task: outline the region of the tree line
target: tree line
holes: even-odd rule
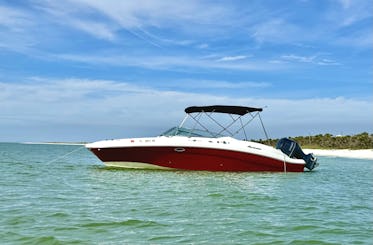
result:
[[[373,134],[365,132],[359,134],[342,136],[340,135],[334,136],[331,134],[320,134],[311,136],[306,136],[288,137],[294,140],[300,144],[302,148],[319,149],[373,149]],[[280,139],[270,139],[266,140],[257,140],[257,142],[275,147],[277,142]]]

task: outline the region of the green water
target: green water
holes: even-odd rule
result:
[[[320,166],[316,171],[301,173],[227,173],[170,171],[122,170],[105,168],[90,152],[78,146],[10,144],[1,143],[0,148],[0,244],[373,244],[373,161],[342,158],[319,158]],[[79,150],[63,158],[53,161],[57,157],[75,150]]]

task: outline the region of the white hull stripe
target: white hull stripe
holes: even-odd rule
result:
[[[132,169],[148,169],[169,170],[173,170],[173,168],[164,167],[152,164],[147,163],[135,162],[104,162],[105,165],[111,167],[116,167]]]

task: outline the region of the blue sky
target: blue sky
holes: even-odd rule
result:
[[[373,83],[372,79],[373,55],[373,10],[372,1],[348,0],[238,1],[183,1],[151,0],[147,1],[81,0],[51,1],[47,0],[13,1],[0,1],[0,141],[92,141],[101,139],[155,135],[177,124],[184,116],[184,108],[191,105],[203,105],[222,104],[265,107],[262,117],[271,137],[279,137],[325,133],[340,134],[352,134],[365,131],[372,132],[373,118]],[[252,139],[263,136],[251,131]]]

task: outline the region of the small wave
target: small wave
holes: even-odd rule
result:
[[[23,244],[36,245],[56,245],[63,244],[58,239],[53,236],[44,236],[40,237],[23,237],[17,240],[20,242],[25,243]]]
[[[122,221],[104,222],[95,222],[81,225],[83,226],[81,227],[107,227],[126,226],[131,226],[141,228],[145,227],[158,226],[164,226],[164,225],[154,221],[149,221],[134,219],[131,219]]]
[[[54,231],[70,231],[79,230],[79,227],[73,226],[69,227],[60,227],[54,228]]]
[[[156,236],[149,239],[148,240],[153,242],[155,241],[159,241],[170,240],[175,241],[175,239],[182,238],[186,237],[182,235],[163,235],[161,236]]]
[[[327,242],[320,240],[294,240],[289,243],[291,245],[296,245],[300,244],[298,245],[308,244],[313,245],[311,244],[320,245],[338,245],[341,243],[335,243]]]
[[[240,238],[241,237],[247,236],[262,237],[260,238],[272,237],[277,236],[271,233],[261,232],[261,231],[245,230],[247,231],[243,231],[239,233]]]
[[[328,234],[332,235],[345,234],[350,231],[346,229],[336,228],[330,228],[323,230],[319,231],[320,234]]]
[[[313,225],[301,225],[297,226],[295,226],[295,227],[291,229],[295,231],[311,230],[319,230],[321,227]]]
[[[221,197],[225,196],[221,193],[212,193],[208,194],[208,197]]]
[[[30,216],[18,216],[10,218],[5,222],[9,225],[15,226],[16,225],[23,224],[29,222],[35,222],[35,218],[34,218]]]
[[[68,217],[69,215],[65,213],[61,212],[58,212],[48,215],[48,217],[57,218]]]

